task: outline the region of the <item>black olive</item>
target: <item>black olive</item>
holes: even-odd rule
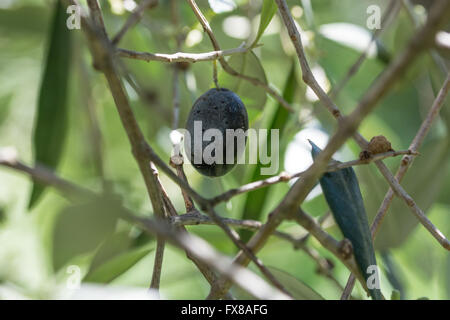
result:
[[[190,135],[190,144],[188,139],[185,140],[185,147],[187,155],[196,170],[202,174],[207,176],[216,177],[224,175],[234,168],[239,157],[245,148],[238,148],[238,138],[234,136],[233,162],[227,161],[226,154],[226,145],[230,143],[226,138],[226,130],[231,129],[235,130],[242,129],[242,132],[246,132],[248,128],[248,115],[245,107],[238,95],[228,89],[222,88],[218,89],[214,88],[208,91],[198,98],[194,104],[191,110],[186,124],[186,128]],[[210,142],[202,140],[198,145],[201,145],[201,161],[194,161],[195,152],[194,147],[194,121],[201,121],[202,130],[202,134],[209,129],[217,129],[221,133],[223,144],[222,161],[207,161],[203,156],[206,147],[215,141],[213,136]],[[215,155],[213,150],[210,155]],[[243,141],[246,143],[246,136]]]

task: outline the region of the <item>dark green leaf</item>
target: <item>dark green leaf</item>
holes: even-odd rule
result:
[[[115,228],[118,217],[123,213],[120,202],[116,199],[110,196],[99,199],[94,202],[69,206],[62,210],[55,223],[53,234],[53,265],[55,270],[57,270],[73,258],[79,255],[89,253],[93,251],[108,237],[113,233]]]
[[[258,30],[256,37],[251,46],[252,47],[256,45],[262,35],[272,19],[277,10],[277,6],[274,0],[264,0],[263,2]]]
[[[285,287],[288,292],[292,294],[293,298],[297,300],[324,300],[324,298],[305,283],[299,280],[292,275],[284,271],[274,267],[268,267],[269,270],[280,283]]]
[[[90,265],[88,273],[89,273],[96,269],[103,264],[109,260],[125,252],[130,249],[132,239],[131,239],[129,235],[129,231],[122,231],[113,234],[104,241],[98,249],[95,254]]]
[[[248,194],[244,207],[242,217],[244,219],[250,219],[259,220],[262,213],[265,201],[269,188],[261,188]],[[280,137],[289,118],[289,112],[279,104],[276,109],[274,115],[268,128],[268,133],[267,142],[271,139],[270,133],[271,129],[276,129],[280,130]],[[293,101],[295,92],[298,87],[296,80],[295,69],[295,64],[293,63],[284,88],[283,94],[283,98],[290,103]],[[254,169],[251,181],[256,181],[266,177],[261,175],[261,169],[263,165],[260,162]],[[245,242],[247,241],[253,233],[247,230],[241,230],[241,236]],[[268,155],[271,151],[270,148],[270,144],[268,144]],[[281,149],[279,154],[282,154]]]
[[[94,269],[90,269],[88,273],[82,281],[88,282],[105,283],[110,282],[127,271],[149,253],[154,250],[153,245],[149,245],[129,251],[114,257],[103,264]]]
[[[357,263],[363,276],[366,280],[372,275],[367,272],[369,266],[376,266],[376,260],[366,213],[361,193],[359,188],[359,184],[353,169],[351,167],[332,172],[326,172],[320,179],[320,183],[325,197],[337,224],[345,237],[352,243],[354,256]],[[373,299],[382,299],[381,293],[379,289],[368,289]],[[310,142],[312,146],[312,155],[315,159],[321,151],[314,143]]]
[[[238,77],[229,74],[222,70],[219,74],[219,85],[222,87],[227,88],[239,95],[247,108],[252,108],[261,109],[265,104],[267,98],[265,90],[263,88],[255,86],[248,81]],[[236,71],[247,76],[258,79],[267,85],[267,79],[263,68],[257,56],[253,52],[249,51],[249,52],[234,55],[226,62]]]
[[[63,149],[64,139],[66,131],[67,97],[70,62],[71,45],[71,34],[66,25],[66,19],[65,6],[58,0],[55,4],[55,9],[52,24],[49,33],[49,46],[39,94],[38,105],[33,139],[35,152],[35,161],[54,169],[58,164]],[[29,204],[29,208],[33,206],[39,198],[45,188],[42,185],[34,184]]]

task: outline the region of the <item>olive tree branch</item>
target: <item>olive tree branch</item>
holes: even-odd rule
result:
[[[447,94],[450,89],[450,74],[448,74],[446,79],[427,115],[413,140],[410,145],[410,150],[417,151],[420,147],[432,124],[443,105]],[[386,215],[394,196],[394,192],[391,187],[386,194],[371,226],[371,234],[374,240],[383,220]],[[413,162],[414,158],[406,154],[402,159],[400,166],[395,176],[396,180],[400,182]],[[351,274],[348,280],[343,294],[341,298],[346,300],[349,296],[353,288],[355,280],[353,274]],[[448,240],[447,243],[447,250],[449,250],[448,245]]]
[[[191,260],[209,283],[211,285],[216,281],[217,277],[211,267],[195,257],[188,251],[185,250],[187,258]],[[167,194],[159,178],[157,168],[153,167],[159,188],[162,195],[163,201],[166,209],[167,215],[166,219],[170,224],[170,219],[174,217],[178,216],[175,208]],[[187,230],[182,226],[178,226],[178,232],[187,233]],[[228,294],[224,297],[227,299],[232,300],[233,298],[231,294]],[[158,264],[160,268],[162,262]],[[155,258],[155,264],[157,261],[155,256]],[[162,260],[162,256],[160,259]]]
[[[274,231],[273,235],[280,239],[290,242],[295,250],[301,249],[303,251],[317,264],[317,272],[324,275],[335,283],[339,288],[343,290],[343,288],[332,274],[333,264],[323,257],[314,249],[306,245],[306,241],[309,237],[309,233],[300,237],[295,237],[287,233],[280,231]],[[194,209],[184,214],[170,217],[170,223],[176,226],[214,225],[216,225],[214,221],[209,216],[205,215]],[[263,223],[259,221],[247,219],[248,220],[243,220],[227,218],[221,219],[228,225],[236,228],[245,229],[256,231],[262,228]]]
[[[248,51],[248,47],[240,46],[232,49],[224,50],[220,50],[202,53],[189,53],[179,52],[172,54],[151,53],[145,52],[139,52],[125,49],[117,48],[117,55],[121,57],[146,61],[156,61],[169,63],[182,62],[186,62],[193,63],[205,61],[211,61],[219,59],[221,57],[227,56],[239,53],[244,53]]]
[[[375,81],[373,85],[365,94],[354,111],[348,116],[339,121],[339,128],[329,141],[326,147],[318,156],[315,161],[304,174],[304,178],[297,180],[279,205],[272,211],[266,224],[252,237],[248,243],[249,248],[256,252],[264,245],[270,235],[285,218],[298,212],[298,208],[315,184],[317,180],[325,170],[332,156],[345,141],[355,133],[360,123],[374,108],[379,101],[405,72],[410,65],[418,56],[424,50],[430,45],[430,38],[433,39],[438,27],[447,20],[446,14],[450,6],[450,2],[439,2],[425,25],[409,43],[407,47],[388,67]],[[284,0],[276,0],[281,15],[298,55],[303,72],[303,79],[313,90],[319,98],[333,113],[337,117],[341,116],[339,110],[318,84],[312,74],[304,54],[300,36],[286,3]],[[222,277],[210,291],[209,298],[218,298],[228,291],[231,283]],[[246,265],[250,261],[240,252],[234,259],[242,265]],[[334,254],[336,250],[327,242],[321,243]],[[358,271],[350,266],[350,270],[356,274],[361,275]],[[303,222],[310,227],[307,223],[307,214]],[[350,263],[345,259],[345,263],[348,268]],[[311,231],[312,236],[317,236]],[[365,282],[361,281],[364,288]],[[322,235],[318,235],[323,240]]]
[[[154,173],[147,158],[142,154],[141,150],[138,146],[146,141],[137,123],[128,101],[126,93],[115,66],[112,53],[113,51],[106,32],[103,22],[102,14],[98,4],[97,0],[87,0],[93,22],[94,32],[88,34],[91,44],[91,48],[95,48],[92,52],[97,63],[97,68],[104,73],[122,122],[132,147],[133,154],[137,162],[144,180],[150,198],[154,213],[159,219],[163,219],[165,215],[165,210],[161,195],[159,191]],[[151,284],[151,288],[158,289],[160,280],[162,258],[164,250],[164,240],[159,236],[157,236],[157,251],[155,255],[155,261]],[[87,30],[87,23],[84,23],[85,30]],[[95,30],[100,30],[100,32],[95,32]]]
[[[115,36],[113,37],[111,41],[113,45],[117,45],[120,41],[127,31],[139,22],[143,15],[145,10],[148,9],[155,7],[158,3],[158,0],[143,0],[133,11],[131,15],[128,18],[125,23]]]
[[[184,233],[175,232],[170,226],[150,219],[144,219],[132,216],[131,220],[138,224],[139,226],[152,234],[158,234],[176,246],[181,248],[197,259],[212,267],[238,286],[258,299],[269,299],[273,300],[278,299],[291,299],[291,297],[270,286],[252,271],[237,265],[229,258],[216,252],[208,243],[200,238]]]
[[[34,180],[42,184],[48,185],[53,187],[57,190],[64,196],[71,201],[74,201],[86,199],[90,199],[96,196],[96,194],[88,189],[77,185],[64,179],[62,179],[53,173],[53,171],[42,165],[37,164],[33,167],[28,166],[19,160],[18,158],[16,149],[12,147],[4,147],[0,149],[0,166],[6,167],[26,173]]]
[[[356,74],[367,57],[371,48],[375,43],[378,37],[382,34],[385,29],[395,17],[398,13],[400,9],[401,5],[399,1],[395,0],[391,0],[388,5],[385,11],[381,20],[381,28],[375,30],[372,34],[372,36],[368,46],[361,54],[348,70],[344,77],[333,87],[329,95],[333,99],[335,99],[343,88],[354,75]]]
[[[265,187],[282,182],[286,182],[297,178],[301,178],[304,173],[304,171],[293,174],[288,174],[287,172],[283,172],[279,175],[256,181],[246,184],[234,189],[231,189],[210,199],[211,204],[216,205],[222,202],[225,202],[229,200],[233,197],[240,194],[253,191]],[[346,162],[334,162],[329,164],[325,172],[331,172],[350,167],[360,165],[364,165],[390,157],[395,157],[401,155],[418,155],[418,153],[410,150],[403,150],[401,151],[389,151],[389,152],[372,155],[366,159],[358,159]]]
[[[193,256],[189,251],[185,251],[187,258],[191,260],[196,266],[203,275],[210,285],[211,285],[217,280],[217,276],[214,272],[210,267],[210,266],[204,263],[200,260]],[[158,177],[158,182],[160,187],[168,216],[168,220],[172,225],[171,220],[178,216],[177,212],[160,181]],[[188,233],[185,227],[181,225],[175,225],[178,229],[179,233],[180,232]],[[228,293],[225,297],[226,299],[233,300],[232,295]],[[185,202],[187,206],[185,207],[189,207],[187,202]],[[192,205],[192,202],[189,204]]]
[[[291,112],[294,112],[294,110],[290,104],[279,94],[269,85],[256,78],[245,75],[238,72],[231,67],[224,58],[223,56],[219,56],[218,58],[221,65],[224,71],[236,77],[246,80],[254,85],[262,88],[286,109]],[[197,18],[210,39],[214,49],[217,51],[221,51],[220,46],[207,20],[199,8],[194,0],[187,0]]]
[[[179,73],[179,69],[175,66],[173,76],[173,112],[172,127],[174,130],[178,128],[179,116],[179,108],[180,104],[179,97],[179,87],[178,83]],[[194,257],[190,253],[186,251],[186,256],[193,262],[209,283],[211,285],[217,280],[217,276],[210,267]],[[170,165],[176,169],[178,177],[188,185],[188,182],[183,170],[183,159],[181,154],[176,154],[170,158]],[[178,215],[177,212],[160,181],[159,178],[157,180],[159,184],[168,215],[169,219]],[[178,30],[179,19],[178,8],[176,0],[171,0],[171,11],[172,21],[176,29]],[[183,188],[180,188],[185,204],[186,210],[190,210],[195,208],[191,197],[187,194]],[[179,50],[181,46],[181,36],[175,35],[177,46],[177,50]],[[173,146],[174,151],[179,150],[179,145],[176,141]],[[179,227],[179,232],[183,232],[187,233],[187,230],[182,226]],[[232,295],[229,293],[224,297],[231,300],[233,299]],[[173,161],[176,157],[179,161]]]
[[[54,172],[39,164],[34,167],[30,167],[21,162],[17,158],[17,153],[14,148],[0,148],[0,165],[26,173],[39,182],[53,187],[69,200],[74,201],[90,199],[94,199],[100,195],[92,191],[79,186],[57,176]],[[156,169],[153,166],[154,173],[161,191],[166,211],[169,217],[169,222],[179,229],[183,232],[187,232],[184,226],[187,225],[208,224],[215,225],[214,221],[208,216],[200,214],[197,210],[194,215],[192,213],[179,216],[170,200],[159,179]],[[313,249],[306,246],[305,243],[306,237],[296,238],[286,233],[276,231],[275,235],[292,243],[294,248],[304,250],[317,263],[319,271],[337,283],[337,280],[332,276],[329,263],[323,258]],[[192,260],[211,285],[216,281],[217,277],[209,266],[186,251],[187,257]],[[241,220],[229,219],[223,218],[224,222],[228,225],[256,230],[262,226],[262,222],[250,220]],[[225,298],[232,299],[232,297],[229,293]]]
[[[162,237],[157,235],[156,240],[156,249],[155,253],[153,270],[152,277],[150,285],[150,289],[155,289],[159,293],[160,282],[165,245],[165,241]],[[159,190],[160,194],[162,194],[161,189],[161,185],[158,178],[158,172],[156,168],[153,163],[149,163]],[[166,213],[164,200],[161,195],[161,198],[163,207],[161,211],[165,214],[161,215],[156,215],[158,219],[164,220],[166,217]]]
[[[356,142],[363,148],[367,145],[367,141],[356,131],[356,126],[351,123],[353,121],[358,124],[370,113],[371,109],[390,88],[390,86],[399,78],[399,74],[394,72],[404,72],[409,64],[413,61],[419,52],[423,51],[432,45],[434,36],[441,25],[449,15],[450,4],[444,1],[437,3],[430,12],[427,22],[414,38],[410,41],[407,47],[400,56],[390,64],[390,68],[383,72],[374,84],[367,92],[353,113],[346,119],[342,116],[334,103],[322,89],[315,79],[310,69],[302,46],[300,34],[296,28],[292,17],[289,11],[285,0],[276,0],[281,14],[297,52],[303,72],[303,78],[305,82],[316,94],[320,99],[340,122],[350,122],[348,125],[353,132]],[[391,187],[395,192],[406,204],[419,220],[441,244],[444,248],[448,248],[448,241],[443,235],[431,222],[413,200],[401,186],[386,166],[382,161],[375,161],[376,165]],[[383,83],[379,80],[385,80],[389,82]],[[345,126],[341,124],[341,128]]]
[[[88,39],[90,40],[92,52],[95,58],[97,68],[104,73],[108,83],[123,125],[125,129],[132,147],[133,154],[139,166],[145,181],[155,214],[159,217],[164,217],[164,207],[160,192],[158,192],[157,183],[150,166],[150,162],[154,162],[158,165],[157,161],[163,164],[163,169],[167,167],[173,177],[189,190],[192,190],[192,195],[203,201],[203,198],[190,188],[188,184],[171,171],[167,166],[154,152],[146,141],[138,125],[131,108],[123,86],[115,68],[113,50],[107,37],[105,36],[106,32],[98,33],[95,30],[103,27],[96,24],[90,29],[86,19],[82,19],[83,25],[88,32]],[[202,204],[203,208],[222,229],[238,248],[242,250],[255,264],[268,279],[271,282],[280,290],[287,293],[285,289],[254,254],[239,238],[236,232],[233,232],[221,219],[210,205],[207,202]],[[89,6],[95,22],[99,21],[101,17],[101,12],[98,8],[98,4],[96,0],[88,0]],[[100,14],[100,18],[96,16]]]
[[[125,214],[122,218],[137,224],[145,230],[162,238],[185,250],[189,257],[212,272],[211,268],[224,275],[244,290],[259,299],[289,299],[289,297],[274,288],[272,288],[252,272],[236,265],[231,265],[231,259],[218,253],[203,240],[197,237],[183,233],[176,232],[166,223],[160,220],[140,218],[130,213],[127,209],[124,208]],[[52,171],[44,166],[38,165],[34,167],[30,167],[21,162],[17,158],[17,153],[14,148],[0,148],[0,166],[4,166],[27,174],[34,179],[38,181],[54,188],[70,201],[78,201],[82,199],[94,199],[101,196],[97,193],[79,186],[58,176]],[[215,275],[212,273],[214,277],[209,279],[210,283],[213,283]],[[167,211],[172,214],[174,209],[172,204],[172,209]],[[167,193],[165,199],[168,200]]]

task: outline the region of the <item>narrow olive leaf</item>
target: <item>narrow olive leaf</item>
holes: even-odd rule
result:
[[[132,239],[129,234],[129,230],[123,230],[113,234],[106,239],[100,246],[93,257],[90,264],[88,273],[90,273],[108,261],[130,250],[132,241]]]
[[[256,45],[263,34],[265,30],[271,21],[277,10],[277,6],[274,0],[264,0],[263,3],[260,18],[260,23],[258,29],[258,31],[256,37],[251,46],[252,48]]]
[[[35,152],[35,161],[54,169],[58,164],[63,147],[66,130],[67,98],[69,71],[70,66],[71,40],[71,34],[66,25],[66,17],[65,8],[60,0],[56,1],[53,19],[49,33],[49,47],[47,52],[46,61],[41,83],[38,102],[33,139]],[[41,185],[34,183],[29,205],[30,208],[34,205],[41,195],[45,187]]]
[[[97,267],[89,270],[83,280],[85,282],[108,283],[115,279],[127,271],[139,262],[143,258],[155,249],[152,244],[143,247],[134,249],[116,256]]]
[[[292,275],[284,271],[277,268],[268,266],[267,267],[274,277],[285,287],[288,292],[292,294],[293,298],[297,300],[325,300],[322,296],[302,281],[298,279]]]
[[[91,202],[69,206],[63,209],[56,218],[53,234],[53,253],[53,266],[55,270],[59,269],[75,257],[93,252],[107,239],[113,234],[118,219],[124,212],[120,202],[117,198],[109,195]]]
[[[218,77],[219,83],[220,86],[231,90],[237,94],[242,100],[247,108],[262,109],[266,103],[267,97],[265,90],[250,83],[250,82],[238,77],[229,74],[221,70]],[[264,69],[258,57],[251,51],[244,53],[231,56],[227,61],[230,66],[236,71],[247,76],[258,79],[267,85],[267,80]]]
[[[249,193],[244,206],[242,218],[245,219],[249,219],[260,220],[266,198],[270,188],[262,188]],[[276,129],[283,131],[289,118],[289,112],[282,106],[278,103],[273,117],[268,128],[267,142],[271,140],[271,129]],[[286,81],[285,87],[283,91],[283,98],[290,103],[293,101],[296,88],[298,88],[296,80],[295,63],[293,63]],[[255,181],[268,177],[261,175],[261,169],[263,165],[259,162],[255,168],[252,175],[251,181]],[[246,241],[250,238],[253,233],[248,230],[242,230],[240,234],[243,240]],[[269,155],[271,144],[269,143],[267,147]],[[280,150],[279,154],[285,153],[281,150]]]
[[[357,263],[364,278],[368,284],[374,283],[379,284],[379,280],[376,267],[376,260],[367,218],[361,193],[359,187],[358,181],[354,172],[353,168],[349,167],[333,172],[326,172],[320,179],[320,183],[327,202],[332,212],[334,219],[345,237],[352,243],[354,256]],[[383,299],[379,289],[368,289],[373,299]],[[312,149],[312,156],[314,160],[322,150],[311,141]]]

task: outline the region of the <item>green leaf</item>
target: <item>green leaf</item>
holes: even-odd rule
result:
[[[256,37],[251,46],[252,47],[254,47],[258,42],[260,38],[269,24],[277,10],[277,6],[274,0],[264,0],[263,2],[258,30]]]
[[[248,81],[238,77],[229,74],[222,70],[221,71],[218,78],[220,86],[231,90],[239,95],[247,108],[263,109],[267,99],[266,93],[263,88],[255,86]],[[267,79],[263,68],[257,56],[251,51],[248,52],[234,55],[226,62],[236,71],[247,76],[258,79],[267,85]]]
[[[242,217],[244,219],[249,219],[260,220],[269,188],[261,188],[249,193],[244,206]],[[280,130],[280,137],[289,119],[289,112],[282,106],[279,103],[275,111],[274,115],[268,128],[267,142],[271,140],[271,134],[270,136],[271,129],[276,129]],[[295,92],[298,87],[296,80],[295,69],[295,63],[293,63],[284,88],[283,97],[287,102],[291,103],[294,98]],[[268,177],[261,175],[262,164],[258,163],[255,167],[252,176],[251,181],[255,181]],[[243,241],[247,241],[253,233],[248,230],[241,230],[241,236]],[[268,155],[271,151],[269,142],[268,147]],[[282,154],[281,149],[279,154]]]
[[[121,205],[119,201],[111,196],[105,196],[92,202],[65,207],[57,218],[55,224],[53,232],[53,264],[55,271],[63,266],[74,257],[92,252],[108,237],[114,232],[117,220],[123,213]]]
[[[66,122],[67,108],[68,83],[71,51],[71,34],[66,25],[66,18],[65,7],[61,1],[56,1],[53,19],[51,28],[49,32],[49,45],[39,95],[36,119],[33,138],[35,153],[35,161],[54,169],[58,164],[63,148],[65,135],[67,126]],[[29,205],[30,209],[35,204],[46,187],[34,183]]]
[[[305,283],[299,280],[292,275],[284,271],[274,267],[268,267],[268,269],[273,275],[285,288],[288,292],[292,294],[293,298],[297,300],[324,300],[324,298]]]
[[[352,167],[348,167],[334,172],[326,172],[320,179],[320,184],[325,197],[336,222],[345,237],[352,243],[355,259],[365,280],[367,280],[372,275],[367,272],[369,266],[376,266],[376,259],[366,213],[357,178]],[[372,298],[378,300],[383,298],[379,289],[369,289]],[[312,156],[315,159],[321,151],[314,143],[310,142],[312,146]]]
[[[111,259],[107,261],[103,264],[95,268],[91,268],[86,275],[83,280],[85,282],[108,283],[124,273],[132,267],[148,254],[155,249],[154,248],[153,245],[148,245],[143,247],[132,250],[116,256]]]

